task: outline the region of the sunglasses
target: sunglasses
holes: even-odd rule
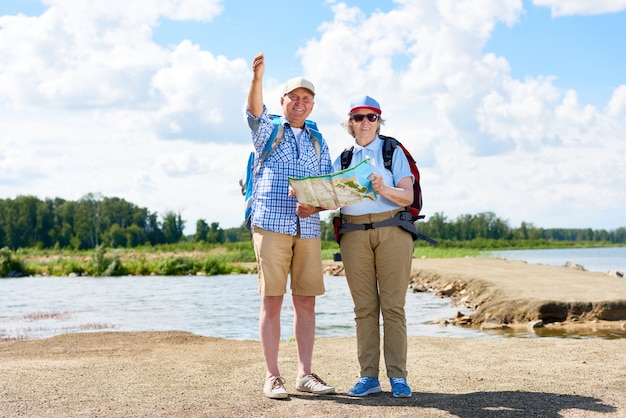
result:
[[[379,115],[371,113],[366,115],[360,114],[356,114],[351,117],[356,123],[361,123],[367,116],[368,121],[373,123],[377,121],[379,117]]]

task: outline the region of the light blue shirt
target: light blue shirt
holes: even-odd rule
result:
[[[414,177],[411,172],[409,164],[407,159],[400,147],[396,147],[393,154],[391,171],[385,168],[382,152],[383,141],[377,136],[371,143],[364,147],[355,142],[354,146],[352,159],[348,168],[356,165],[365,159],[369,158],[374,173],[381,175],[385,184],[391,186],[396,187],[400,180],[406,177],[410,177],[414,182]],[[355,216],[373,213],[377,213],[389,211],[397,209],[401,207],[381,196],[377,194],[377,201],[372,201],[368,200],[341,208],[343,214]],[[335,161],[333,165],[333,170],[337,171],[341,170],[341,157],[339,156]]]

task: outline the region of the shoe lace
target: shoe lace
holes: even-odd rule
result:
[[[408,386],[405,381],[405,379],[401,378],[391,378],[392,383],[394,384],[398,384],[404,386]]]
[[[319,376],[314,373],[312,373],[309,375],[313,378],[312,379],[321,384],[327,386],[327,383],[322,380]]]
[[[367,377],[361,377],[357,382],[357,384],[361,384],[366,385],[368,384],[371,378]]]
[[[278,388],[284,385],[285,383],[285,382],[284,378],[283,378],[279,376],[276,377],[272,377],[272,389]]]

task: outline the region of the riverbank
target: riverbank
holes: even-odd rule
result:
[[[581,270],[574,267],[563,267],[529,264],[523,261],[468,257],[455,259],[414,259],[410,286],[413,291],[427,291],[443,297],[449,297],[461,308],[466,308],[472,313],[448,319],[446,323],[486,329],[500,329],[511,328],[518,331],[522,329],[532,330],[541,327],[556,329],[613,329],[626,332],[626,278]],[[344,275],[341,262],[325,262],[325,274]]]

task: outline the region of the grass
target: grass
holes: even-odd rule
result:
[[[163,275],[169,276],[190,275],[212,275],[249,273],[251,269],[240,263],[255,262],[251,242],[248,249],[246,245],[199,245],[195,247],[183,246],[148,247],[131,249],[110,249],[100,246],[94,250],[84,251],[58,251],[27,249],[8,254],[4,251],[4,269],[0,277],[27,275],[60,276],[76,275],[83,276]]]
[[[170,276],[199,275],[247,274],[256,272],[256,261],[252,241],[222,244],[188,243],[139,247],[130,249],[120,248],[111,249],[100,246],[94,250],[44,250],[32,248],[22,249],[13,252],[6,248],[0,249],[0,277],[22,276],[26,275],[61,276],[75,275],[86,276],[163,275]],[[523,248],[508,242],[509,248],[504,248],[489,241],[472,240],[464,242],[442,242],[437,247],[421,241],[415,242],[414,258],[459,258],[484,256],[484,251]],[[340,251],[337,243],[333,241],[322,241],[322,259],[333,260],[334,254]],[[572,247],[572,243],[561,243],[560,247]],[[536,242],[529,248],[541,248]],[[543,248],[552,248],[545,244]]]

